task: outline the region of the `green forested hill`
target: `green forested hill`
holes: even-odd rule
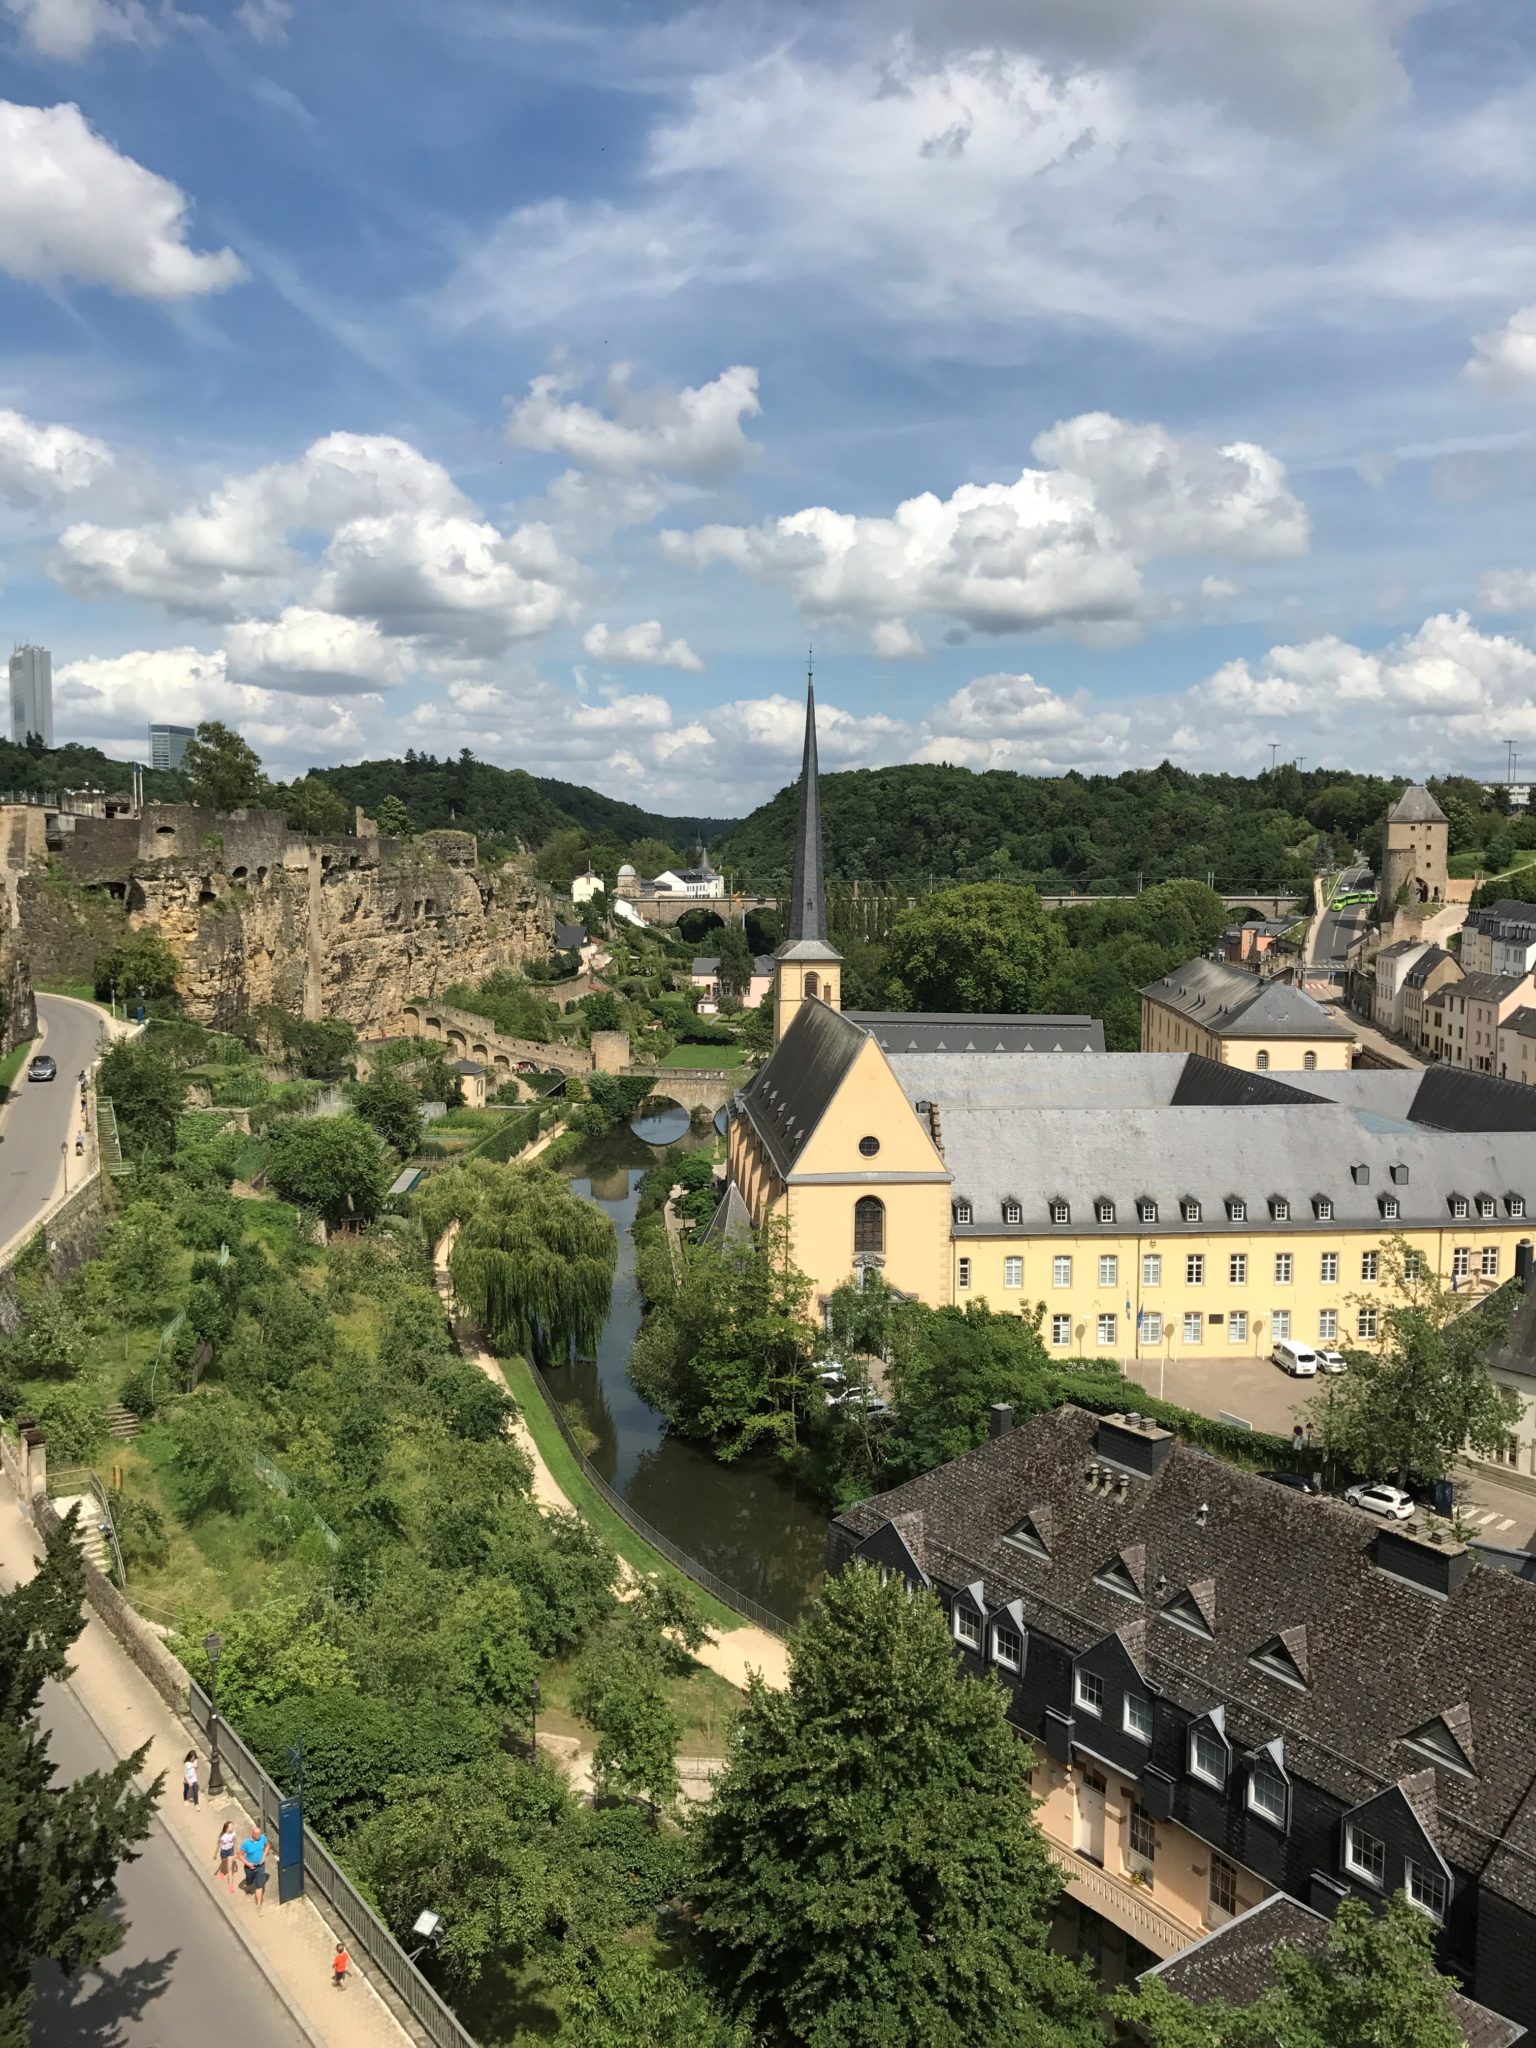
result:
[[[830,878],[891,883],[1001,879],[1033,882],[1045,890],[1132,889],[1173,877],[1214,875],[1225,892],[1309,879],[1324,835],[1335,852],[1371,845],[1379,821],[1405,779],[1281,767],[1253,778],[1191,773],[1166,764],[1107,776],[1025,777],[1007,770],[981,773],[944,765],[902,766],[824,775],[821,784],[825,863]],[[789,787],[733,828],[713,847],[716,864],[765,884],[782,880],[790,865],[797,793]],[[1461,783],[1434,784],[1443,802]]]
[[[16,743],[0,740],[0,794],[11,792],[35,792],[52,798],[65,788],[76,789],[92,786],[113,795],[131,793],[132,774],[130,764],[113,759],[94,748],[71,744],[40,752]],[[158,773],[144,770],[145,793],[151,801],[185,801],[188,788],[186,777],[178,773]]]

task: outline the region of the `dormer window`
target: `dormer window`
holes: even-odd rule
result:
[[[1398,1219],[1401,1215],[1401,1204],[1398,1198],[1392,1195],[1382,1195],[1381,1200],[1381,1213],[1384,1219],[1391,1220]]]
[[[952,1619],[954,1637],[963,1647],[979,1650],[981,1645],[981,1623],[979,1615],[968,1603],[957,1601],[953,1609]]]
[[[1450,1711],[1447,1716],[1439,1716],[1402,1738],[1402,1745],[1430,1763],[1464,1777],[1475,1777],[1476,1773],[1471,1758],[1471,1742],[1470,1715],[1464,1706]]]
[[[1480,1219],[1488,1220],[1494,1218],[1497,1213],[1497,1202],[1491,1194],[1480,1194],[1477,1199],[1477,1212]]]
[[[1523,1218],[1526,1213],[1525,1199],[1522,1195],[1511,1193],[1506,1196],[1507,1211],[1510,1216]]]
[[[1287,1827],[1289,1800],[1289,1783],[1275,1753],[1279,1746],[1275,1743],[1253,1758],[1249,1766],[1245,1800],[1248,1810],[1282,1829]]]
[[[1070,1221],[1070,1205],[1065,1199],[1055,1198],[1049,1204],[1050,1219],[1053,1225],[1067,1225]],[[1007,1219],[1007,1205],[1005,1205],[1005,1222]]]
[[[973,1221],[973,1206],[969,1200],[958,1200],[955,1205],[955,1220],[958,1225],[970,1226]]]
[[[1093,1577],[1097,1585],[1124,1598],[1140,1603],[1142,1599],[1141,1587],[1136,1574],[1125,1557],[1117,1555],[1106,1562]]]
[[[1293,1641],[1289,1644],[1283,1636],[1277,1635],[1269,1639],[1251,1654],[1249,1661],[1257,1669],[1266,1674],[1298,1689],[1305,1689],[1309,1683],[1298,1652],[1301,1646],[1295,1642],[1299,1631],[1289,1631]]]
[[[1143,1197],[1138,1200],[1137,1204],[1138,1220],[1144,1224],[1156,1224],[1158,1220],[1158,1204],[1154,1199]]]
[[[1363,1164],[1357,1164],[1351,1167],[1352,1180],[1358,1185],[1369,1185],[1371,1177],[1371,1171],[1369,1165]]]
[[[1207,1616],[1191,1590],[1187,1590],[1177,1595],[1159,1610],[1162,1618],[1206,1640],[1213,1640],[1213,1630]]]
[[[1410,1176],[1409,1167],[1404,1163],[1391,1165],[1389,1169],[1391,1179],[1394,1184],[1403,1185],[1408,1184]]]
[[[1005,1225],[1018,1225],[1022,1223],[1023,1212],[1021,1204],[1015,1200],[1010,1200],[1003,1201],[1002,1208],[1002,1218]]]
[[[1228,1220],[1232,1222],[1242,1222],[1247,1220],[1247,1207],[1246,1202],[1243,1198],[1229,1197],[1226,1202],[1226,1212]]]
[[[1465,1220],[1469,1214],[1469,1205],[1468,1200],[1465,1196],[1453,1194],[1449,1199],[1450,1214],[1454,1220]]]
[[[1334,1205],[1332,1199],[1326,1196],[1318,1195],[1313,1198],[1313,1205],[1314,1215],[1317,1220],[1331,1220],[1334,1215]]]
[[[1100,1224],[1113,1224],[1116,1219],[1116,1207],[1114,1201],[1106,1198],[1099,1198],[1095,1204],[1095,1211],[1096,1221]]]
[[[1025,1514],[1013,1528],[1005,1532],[1005,1541],[1040,1561],[1049,1562],[1051,1555],[1046,1538],[1035,1517]]]
[[[1273,1195],[1269,1200],[1269,1210],[1272,1221],[1289,1221],[1291,1212],[1289,1199]]]
[[[1217,1788],[1225,1787],[1229,1756],[1228,1748],[1214,1713],[1205,1720],[1195,1724],[1190,1733],[1188,1767],[1190,1775]]]
[[[1181,1199],[1180,1208],[1182,1220],[1186,1223],[1199,1223],[1201,1219],[1201,1203],[1197,1199],[1187,1196]]]

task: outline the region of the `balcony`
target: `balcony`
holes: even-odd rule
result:
[[[1160,1958],[1168,1958],[1195,1943],[1206,1930],[1188,1926],[1163,1909],[1151,1891],[1122,1877],[1114,1876],[1080,1855],[1054,1842],[1047,1842],[1052,1855],[1065,1876],[1067,1894],[1137,1940]]]

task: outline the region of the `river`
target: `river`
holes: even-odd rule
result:
[[[598,1441],[589,1454],[596,1469],[639,1514],[718,1577],[784,1618],[794,1620],[813,1595],[822,1573],[828,1520],[825,1510],[798,1492],[769,1454],[723,1464],[701,1446],[670,1434],[664,1419],[639,1396],[629,1381],[626,1364],[642,1318],[631,1227],[644,1171],[659,1160],[675,1126],[658,1117],[636,1120],[645,1137],[627,1129],[590,1140],[564,1168],[577,1192],[594,1201],[612,1220],[617,1234],[618,1254],[612,1297],[595,1360],[549,1369],[546,1376],[556,1397],[575,1404]]]

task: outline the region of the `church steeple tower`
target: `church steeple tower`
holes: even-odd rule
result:
[[[791,894],[787,904],[786,937],[777,950],[775,978],[775,1042],[782,1038],[797,1009],[809,998],[824,1001],[836,1009],[840,1004],[840,954],[827,942],[819,795],[819,781],[813,674],[808,671],[805,731]]]

